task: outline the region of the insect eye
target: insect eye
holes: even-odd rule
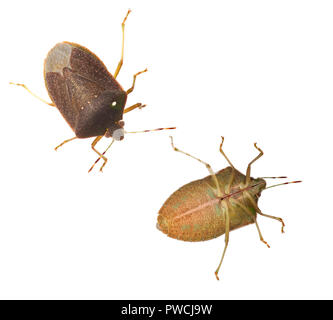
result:
[[[117,104],[116,100],[115,102],[114,100],[111,105],[113,107],[115,107]]]

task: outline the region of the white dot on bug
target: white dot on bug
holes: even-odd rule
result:
[[[116,106],[117,102],[115,101],[111,103],[113,104],[112,105],[113,107]]]

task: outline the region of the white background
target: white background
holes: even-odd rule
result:
[[[98,1],[59,1],[8,1],[2,6],[1,31],[1,105],[0,295],[2,299],[22,298],[37,299],[212,299],[332,298],[332,171],[333,33],[333,1]],[[147,108],[124,115],[127,131],[177,126],[176,131],[127,135],[124,141],[114,144],[108,154],[109,162],[102,174],[97,170],[86,173],[97,156],[90,148],[91,139],[73,141],[55,152],[53,148],[62,141],[72,137],[73,133],[56,109],[42,103],[20,88],[8,85],[8,81],[23,82],[44,99],[48,99],[43,78],[43,61],[47,53],[58,41],[73,41],[85,46],[98,55],[113,73],[119,60],[121,44],[121,22],[129,7],[133,10],[126,24],[125,62],[118,79],[125,89],[130,88],[133,74],[148,66],[149,72],[139,77],[134,92],[129,96],[128,106],[137,102],[147,103]],[[271,244],[270,250],[260,241],[254,225],[232,232],[219,283],[213,276],[224,247],[224,237],[201,243],[184,242],[168,238],[155,228],[158,210],[171,193],[184,184],[207,175],[205,167],[193,160],[173,151],[168,137],[172,132],[176,146],[209,162],[216,171],[228,165],[218,150],[221,135],[225,136],[224,150],[237,168],[244,172],[249,161],[258,155],[252,144],[256,141],[266,154],[253,165],[252,177],[287,175],[289,180],[300,179],[304,182],[264,191],[258,205],[264,213],[285,218],[286,234],[280,234],[280,224],[272,219],[258,218],[264,238]],[[104,139],[99,146],[101,151],[111,140]]]

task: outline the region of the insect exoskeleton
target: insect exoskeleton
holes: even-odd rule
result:
[[[125,132],[124,127],[123,114],[138,108],[142,108],[146,106],[141,103],[137,103],[129,107],[125,108],[127,97],[134,89],[137,76],[147,71],[146,69],[133,75],[132,86],[127,90],[123,89],[116,79],[120,71],[123,64],[124,48],[124,26],[130,11],[129,9],[122,23],[122,43],[121,58],[113,75],[109,72],[104,64],[97,56],[86,48],[73,42],[62,42],[55,45],[49,52],[44,63],[44,77],[47,90],[52,102],[48,102],[31,92],[24,84],[12,83],[21,86],[37,98],[43,102],[58,109],[64,118],[75,133],[75,137],[66,140],[56,147],[56,150],[66,143],[78,138],[85,138],[96,137],[91,144],[92,149],[97,153],[99,157],[89,171],[91,171],[94,166],[100,159],[105,160],[99,171],[101,171],[108,160],[104,155],[111,146],[113,142],[123,140],[125,133],[135,133],[133,132]],[[102,153],[95,148],[97,143],[104,137],[112,137],[112,141],[106,150]],[[155,131],[165,129],[176,129],[175,128],[160,128],[151,130],[137,131],[135,132],[142,132]]]
[[[284,222],[281,218],[264,214],[258,207],[257,203],[262,191],[271,187],[266,187],[266,181],[262,178],[253,178],[250,176],[251,170],[251,165],[263,155],[263,151],[254,144],[259,153],[248,165],[246,175],[236,170],[222,149],[224,139],[222,136],[222,141],[220,145],[220,151],[230,165],[214,174],[209,164],[175,147],[171,136],[171,142],[173,149],[199,161],[206,166],[210,174],[209,176],[189,183],[183,186],[171,195],[165,202],[159,211],[158,216],[157,228],[170,237],[176,239],[186,241],[203,241],[215,238],[221,235],[225,234],[225,245],[221,260],[215,272],[216,278],[219,279],[218,274],[228,245],[229,237],[229,232],[238,228],[254,223],[259,233],[260,240],[269,246],[262,236],[257,221],[257,214],[280,221],[282,224],[282,232],[284,232]],[[300,181],[285,182],[281,184],[295,183]],[[264,177],[267,178],[287,178],[285,177]]]

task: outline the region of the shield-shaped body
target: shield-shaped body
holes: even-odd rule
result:
[[[53,102],[75,133],[78,138],[85,138],[105,135],[110,137],[115,130],[122,128],[122,118],[127,95],[120,85],[108,71],[102,61],[94,54],[87,49],[77,44],[68,42],[62,42],[53,47],[48,54],[45,60],[44,67],[44,74],[45,84],[49,95]]]
[[[234,169],[234,177],[229,193],[225,193],[226,186],[230,181],[233,168],[227,167],[216,173],[216,177],[222,192],[222,197],[217,197],[217,191],[212,176],[208,176],[202,179],[191,182],[183,186],[172,194],[163,205],[159,212],[157,228],[172,238],[187,241],[202,241],[215,238],[225,233],[226,227],[225,216],[223,211],[226,205],[229,209],[230,223],[230,231],[255,222],[256,216],[256,210],[253,204],[248,197],[244,197],[244,188],[246,177],[241,173]],[[251,178],[250,185],[246,190],[256,204],[262,190],[267,185],[263,179],[255,179]]]

